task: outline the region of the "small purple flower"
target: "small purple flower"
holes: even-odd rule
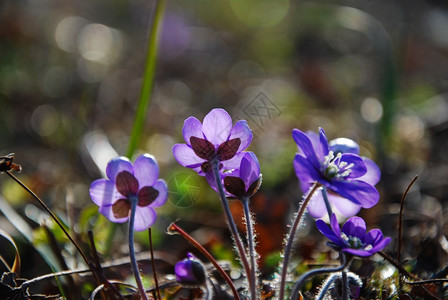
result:
[[[203,266],[201,262],[191,253],[187,253],[188,258],[187,258],[175,264],[175,273],[177,282],[188,285],[201,285],[205,283],[206,279],[205,271]]]
[[[239,160],[239,164],[236,169],[228,170],[220,173],[224,188],[227,197],[241,199],[245,197],[250,197],[257,192],[261,183],[262,177],[258,160],[256,156],[253,152],[243,152],[244,156]],[[213,174],[207,174],[206,177],[210,185],[213,189],[217,190],[215,180]]]
[[[292,135],[299,148],[299,152],[294,159],[294,166],[296,174],[300,181],[302,191],[306,193],[314,182],[319,182],[327,189],[329,202],[344,216],[353,216],[362,208],[370,208],[378,202],[379,198],[379,194],[377,190],[374,186],[380,179],[381,173],[378,167],[372,160],[359,156],[359,147],[354,141],[344,138],[334,140],[329,143],[327,138],[323,129],[319,129],[319,135],[313,132],[306,133],[294,128]],[[311,200],[307,208],[311,216],[316,218],[321,217],[327,212],[323,198],[321,193],[317,191]]]
[[[390,237],[384,238],[380,229],[373,229],[366,234],[366,223],[361,217],[352,217],[346,221],[341,230],[335,214],[331,215],[331,228],[322,220],[317,220],[316,225],[321,233],[325,235],[330,241],[329,245],[337,250],[357,256],[364,257],[370,256],[380,251],[390,243],[391,239]]]
[[[173,146],[172,150],[176,159],[182,166],[191,168],[203,176],[210,171],[213,163],[220,162],[220,168],[229,169],[235,168],[234,161],[232,160],[235,156],[242,157],[242,151],[248,147],[253,137],[252,133],[245,120],[241,120],[232,125],[232,120],[229,114],[223,109],[213,109],[204,118],[203,123],[194,117],[190,117],[185,120],[182,131],[186,144],[177,144]]]
[[[99,211],[108,219],[112,222],[119,223],[125,223],[129,218],[131,210],[131,201],[137,201],[134,226],[134,230],[141,231],[151,227],[154,223],[157,217],[154,207],[160,207],[167,201],[167,187],[165,181],[158,179],[159,173],[159,169],[156,161],[152,155],[144,154],[138,157],[133,165],[126,157],[118,157],[111,160],[107,165],[106,172],[108,179],[99,179],[94,181],[90,187],[90,195],[93,202],[99,206]]]

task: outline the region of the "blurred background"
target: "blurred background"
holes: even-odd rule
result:
[[[205,0],[188,1],[168,0],[161,31],[155,85],[138,153],[149,152],[159,161],[162,177],[169,183],[170,197],[167,204],[157,210],[159,218],[153,229],[157,252],[163,257],[169,274],[171,263],[192,249],[181,237],[165,235],[166,227],[174,220],[220,258],[232,258],[232,249],[218,199],[203,179],[177,164],[171,152],[172,145],[183,142],[181,131],[184,119],[192,115],[201,120],[212,108],[223,107],[236,119],[246,119],[256,136],[250,148],[259,158],[263,179],[261,190],[251,201],[256,216],[259,249],[266,274],[276,266],[287,225],[297,207],[301,194],[292,164],[296,146],[291,137],[292,128],[317,131],[322,126],[329,138],[346,137],[359,141],[362,155],[372,158],[380,165],[384,176],[378,186],[382,198],[375,208],[359,213],[367,219],[369,228],[380,226],[394,240],[388,251],[396,251],[398,210],[401,196],[414,176],[419,175],[406,200],[404,223],[404,257],[422,258],[415,266],[423,272],[437,269],[444,265],[448,248],[444,211],[448,197],[448,3],[440,0],[353,1],[231,0],[210,2]],[[110,157],[126,154],[141,84],[153,1],[132,0],[64,1],[2,0],[0,6],[0,154],[15,153],[15,161],[24,167],[18,177],[37,193],[76,233],[80,241],[86,242],[86,232],[92,228],[104,260],[126,256],[127,248],[119,242],[126,230],[126,225],[119,225],[115,237],[116,252],[110,253],[106,245],[108,222],[99,214],[88,193],[90,182],[105,175],[104,169]],[[30,197],[5,175],[0,177],[1,228],[13,236],[22,248],[24,260],[23,277],[43,275],[42,253],[49,253],[41,223],[52,227],[50,219]],[[309,231],[315,231],[311,218],[302,231],[298,259],[316,259],[316,250],[329,251]],[[146,233],[138,236],[142,250],[148,250]],[[237,220],[241,211],[240,203],[231,203]],[[68,243],[63,252],[68,258],[73,250]],[[66,242],[63,236],[55,231],[60,242]],[[7,213],[8,209],[18,212],[17,216]],[[27,246],[31,242],[40,250]]]

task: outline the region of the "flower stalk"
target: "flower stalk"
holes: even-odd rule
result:
[[[220,200],[223,207],[230,230],[237,248],[239,256],[244,268],[249,284],[250,290],[255,283],[252,280],[251,273],[251,269],[249,265],[245,250],[243,245],[235,223],[228,204],[228,201],[225,194],[222,183],[221,178],[219,171],[219,161],[213,161],[212,166],[215,180],[218,190]]]
[[[148,296],[145,291],[140,273],[138,266],[137,260],[135,256],[134,241],[134,227],[135,215],[135,211],[137,207],[137,199],[131,199],[131,214],[129,218],[129,235],[128,239],[129,245],[129,255],[131,258],[131,263],[132,271],[134,274],[135,281],[137,284],[138,291],[141,298],[145,300],[149,300]]]
[[[333,213],[330,202],[329,202],[326,188],[327,187],[323,186],[321,192],[322,192],[322,196],[327,210],[329,219],[331,219],[331,217]]]
[[[351,256],[347,259],[343,253],[341,251],[341,264],[339,267],[333,268],[324,268],[314,269],[309,271],[301,276],[296,282],[291,293],[291,300],[294,299],[298,299],[298,293],[305,283],[310,277],[322,274],[331,273],[335,273],[344,271],[350,264],[352,260],[353,257]]]
[[[306,208],[313,195],[317,190],[317,189],[321,187],[321,183],[315,182],[309,191],[301,206],[291,227],[285,249],[280,280],[279,297],[278,299],[283,300],[284,296],[286,281],[286,277],[287,273],[289,260],[291,253],[296,231],[301,221]]]
[[[135,214],[138,201],[137,199],[131,199],[131,209],[129,223],[128,239],[129,247],[129,253],[131,261],[131,265],[137,285],[138,289],[141,299],[149,300],[144,288],[140,274],[138,265],[135,254],[134,243],[134,228]]]
[[[257,295],[256,290],[257,284],[256,275],[257,269],[256,260],[257,256],[255,248],[252,219],[250,214],[249,205],[249,197],[245,197],[241,199],[244,209],[245,218],[247,230],[247,236],[249,249],[250,265],[251,273],[247,275],[250,276],[253,284],[250,287],[251,299],[257,299]]]

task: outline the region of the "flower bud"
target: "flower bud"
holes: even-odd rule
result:
[[[201,262],[191,253],[187,253],[188,258],[185,259],[176,263],[175,268],[176,279],[179,283],[187,285],[204,285],[206,280],[206,276],[204,268]]]

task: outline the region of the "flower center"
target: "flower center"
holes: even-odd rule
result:
[[[339,179],[339,178],[343,179],[347,177],[351,172],[354,165],[353,163],[348,164],[347,162],[341,161],[342,155],[340,152],[335,155],[333,151],[330,150],[328,155],[324,159],[322,166],[322,170],[325,177],[329,179]]]
[[[348,236],[344,233],[341,233],[341,236],[346,243],[347,243],[350,248],[355,249],[370,250],[374,247],[370,244],[367,244],[362,241],[359,237],[353,236]]]

